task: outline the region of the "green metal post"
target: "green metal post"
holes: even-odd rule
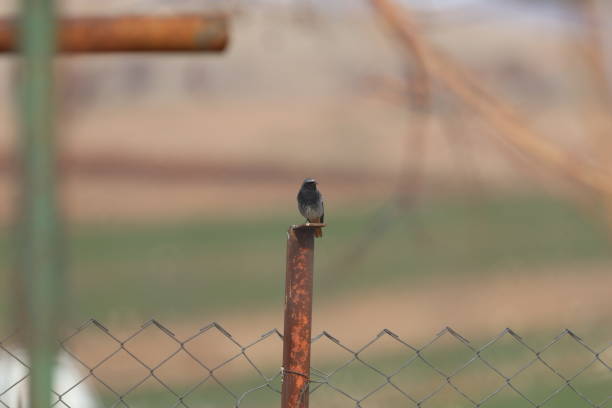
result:
[[[61,262],[61,234],[56,199],[56,168],[54,136],[55,132],[53,86],[53,58],[55,51],[55,0],[22,0],[20,27],[20,153],[21,157],[19,210],[18,267],[19,280],[22,285],[20,292],[24,297],[19,315],[23,317],[24,339],[29,352],[31,366],[30,377],[30,408],[48,408],[50,404],[53,365],[55,358],[56,337],[63,284]]]

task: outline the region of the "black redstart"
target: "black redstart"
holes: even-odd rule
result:
[[[317,188],[317,183],[313,178],[308,178],[304,180],[298,193],[297,198],[299,212],[305,217],[308,223],[324,223],[324,207],[322,195]],[[315,237],[322,237],[322,229],[319,227],[315,229]]]

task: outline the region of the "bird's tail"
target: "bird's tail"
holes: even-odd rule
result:
[[[318,238],[323,236],[322,228],[320,227],[316,227],[314,230],[314,236]]]

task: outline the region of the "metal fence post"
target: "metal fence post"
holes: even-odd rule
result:
[[[308,400],[310,373],[311,328],[312,314],[314,243],[314,226],[324,226],[324,224],[309,224],[311,225],[292,226],[288,231],[286,277],[284,323],[283,346],[283,361],[282,408],[308,408]]]
[[[35,408],[49,408],[50,402],[59,311],[63,281],[61,272],[59,220],[57,216],[55,170],[56,165],[54,137],[53,60],[55,49],[55,0],[22,0],[19,47],[21,52],[20,69],[20,171],[19,224],[17,248],[18,280],[22,285],[19,291],[24,297],[18,300],[21,304],[16,312],[25,318],[23,334],[30,358],[30,393],[29,406]]]

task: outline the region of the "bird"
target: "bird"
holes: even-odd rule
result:
[[[306,225],[313,223],[324,223],[324,209],[323,198],[320,192],[317,188],[317,183],[315,179],[310,178],[306,178],[303,183],[297,195],[297,200],[299,212],[306,218]],[[316,227],[314,231],[315,237],[322,237],[322,227]]]

